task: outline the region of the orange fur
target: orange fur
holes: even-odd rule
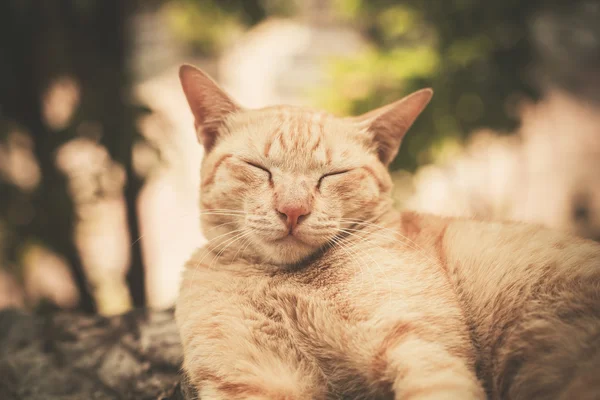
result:
[[[197,121],[210,120],[213,129],[200,131],[207,150],[201,171],[202,225],[209,244],[197,251],[187,263],[175,314],[184,347],[184,369],[203,399],[485,399],[487,394],[492,399],[583,398],[599,388],[588,368],[599,373],[600,297],[600,245],[524,224],[489,223],[398,212],[392,209],[390,176],[385,168],[395,153],[402,137],[432,95],[427,90],[359,118],[342,119],[313,110],[282,106],[258,110],[215,110],[202,103],[216,97],[216,104],[235,105],[208,77],[190,67],[182,68],[182,82],[189,101]],[[276,206],[301,202],[308,212],[290,231]]]

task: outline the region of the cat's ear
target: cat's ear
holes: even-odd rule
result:
[[[207,152],[213,147],[216,141],[219,130],[227,117],[241,109],[209,76],[202,71],[190,65],[182,65],[179,71],[179,75],[182,87],[192,112],[195,119],[195,126],[199,142],[202,144]]]
[[[427,88],[413,93],[395,102],[379,108],[357,117],[350,118],[351,120],[358,124],[372,135],[372,139],[376,147],[379,158],[383,164],[388,165],[395,158],[402,140],[408,130],[430,101],[433,95],[433,89]]]

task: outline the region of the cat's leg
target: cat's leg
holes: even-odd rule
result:
[[[202,400],[239,400],[243,399],[284,400],[324,399],[327,387],[321,371],[315,361],[298,347],[298,343],[290,337],[288,328],[276,312],[268,313],[266,296],[256,301],[244,296],[248,286],[258,287],[271,281],[255,279],[252,284],[247,283],[245,278],[237,280],[230,278],[229,274],[206,271],[203,273],[183,275],[186,282],[181,289],[176,309],[176,317],[182,343],[184,357],[183,368],[191,385],[197,389]]]
[[[288,348],[279,353],[275,348],[258,347],[250,341],[244,344],[244,337],[238,337],[235,343],[212,343],[205,347],[187,348],[186,358],[184,368],[190,382],[198,391],[200,400],[286,400],[325,399],[326,387],[316,365],[304,360]]]
[[[464,358],[450,354],[441,344],[429,342],[416,337],[403,340],[385,351],[387,374],[392,382],[396,400],[431,400],[436,399],[455,400],[478,400],[487,398],[475,374],[467,364]]]
[[[325,399],[325,388],[311,382],[312,377],[292,372],[287,368],[283,368],[278,371],[271,371],[255,366],[250,374],[242,374],[238,371],[220,376],[214,375],[209,377],[200,375],[190,378],[194,383],[201,400],[288,400]]]

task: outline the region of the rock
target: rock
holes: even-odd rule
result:
[[[33,315],[15,310],[0,311],[0,399],[7,400],[19,399],[38,400],[121,399],[184,400],[196,398],[195,393],[181,379],[180,369],[182,352],[172,310],[166,311],[136,310],[121,316],[109,318],[62,312],[57,312],[46,315]]]

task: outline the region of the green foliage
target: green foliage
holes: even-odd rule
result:
[[[166,3],[166,7],[168,22],[178,39],[191,45],[194,50],[202,54],[214,55],[246,28],[259,22],[269,15],[286,15],[293,11],[289,2],[280,0],[172,0]]]
[[[530,17],[543,4],[541,0],[508,0],[501,2],[465,0],[406,0],[401,2],[388,0],[332,0],[338,15],[352,24],[360,27],[372,44],[369,49],[350,60],[336,60],[331,64],[332,86],[325,88],[319,93],[320,105],[334,112],[358,114],[400,98],[418,88],[431,87],[436,91],[432,102],[410,131],[392,168],[413,170],[419,165],[433,161],[444,146],[464,139],[479,127],[488,127],[502,131],[513,129],[516,123],[514,110],[516,101],[522,95],[534,95],[527,76],[532,59],[532,54],[528,32]]]
[[[224,44],[231,35],[241,30],[243,26],[241,20],[240,13],[236,12],[230,13],[225,11],[220,8],[212,1],[201,2],[183,1],[173,1],[169,6],[167,10],[168,23],[172,26],[175,33],[180,39],[192,45],[194,48],[203,53],[213,53]]]

